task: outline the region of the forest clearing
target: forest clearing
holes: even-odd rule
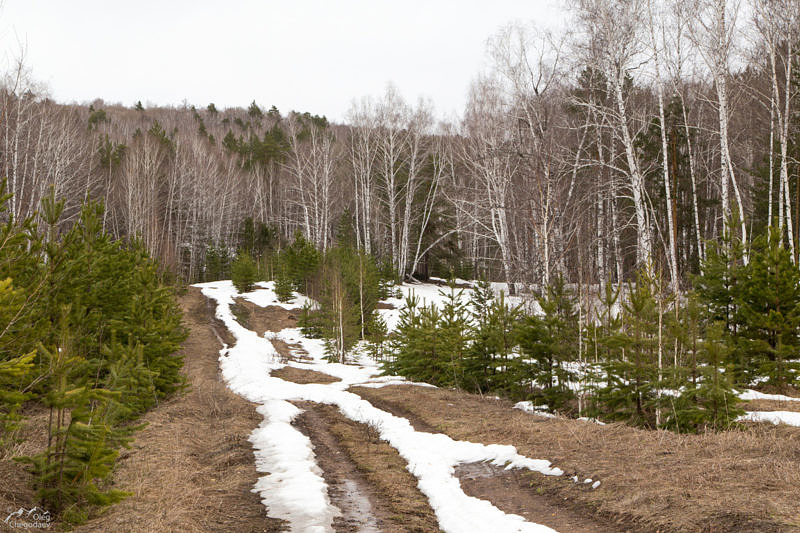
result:
[[[5,0],[0,7],[0,147],[0,531],[28,529],[75,531],[447,531],[784,532],[800,528],[800,0],[495,0],[491,3],[349,0],[118,3]]]

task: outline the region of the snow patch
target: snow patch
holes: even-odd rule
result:
[[[241,294],[241,297],[261,307],[274,306],[278,306],[288,310],[291,309],[301,308],[307,305],[313,307],[317,305],[315,301],[297,292],[292,293],[293,297],[290,301],[285,303],[280,301],[275,292],[275,281],[259,282],[254,285],[261,287],[250,292]]]
[[[800,427],[800,412],[784,411],[757,411],[753,412],[747,412],[743,415],[737,418],[738,421],[769,422],[776,425],[781,423],[793,426]]]

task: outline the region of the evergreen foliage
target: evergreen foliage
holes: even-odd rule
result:
[[[232,264],[231,269],[231,277],[234,285],[239,293],[243,293],[252,291],[258,278],[258,270],[257,266],[249,252],[240,250]]]
[[[322,255],[311,242],[308,241],[302,234],[298,232],[293,243],[282,251],[280,258],[286,275],[292,283],[295,290],[309,295],[310,284],[321,263]]]
[[[63,219],[64,202],[56,199],[52,191],[42,202],[40,215],[45,227],[40,233],[29,219],[18,223],[8,217],[0,232],[0,447],[12,441],[20,419],[18,410],[23,400],[39,401],[50,410],[46,449],[41,453],[18,459],[30,465],[42,504],[68,524],[85,520],[91,507],[112,504],[126,495],[109,487],[108,480],[120,447],[126,446],[139,426],[132,422],[161,399],[183,388],[182,358],[174,355],[186,336],[173,288],[164,284],[157,264],[148,257],[140,243],[113,241],[103,230],[101,205],[88,201],[69,226]]]
[[[348,246],[336,246],[317,258],[303,242],[293,252],[284,254],[287,271],[294,272],[295,281],[306,275],[306,266],[319,260],[319,266],[311,279],[306,282],[310,296],[319,302],[319,307],[306,313],[305,326],[319,335],[326,338],[328,355],[333,360],[344,361],[347,353],[358,340],[367,339],[374,312],[380,296],[380,273],[372,257]]]
[[[401,312],[399,324],[389,339],[387,351],[389,355],[384,363],[384,371],[441,386],[459,387],[483,393],[493,391],[515,398],[524,397],[523,383],[525,374],[521,360],[514,352],[517,345],[519,307],[508,306],[503,295],[495,299],[488,283],[482,283],[473,293],[469,303],[464,301],[463,290],[457,290],[452,280],[447,291],[440,291],[444,299],[440,310],[435,304],[420,306],[419,299],[412,294],[406,300],[406,306]]]
[[[205,262],[203,276],[203,281],[213,281],[230,278],[231,260],[230,254],[227,248],[223,246],[214,246],[209,244],[206,248],[205,257]]]
[[[543,316],[529,315],[524,318],[519,333],[520,350],[529,360],[528,366],[531,378],[536,388],[533,394],[533,401],[540,399],[552,410],[563,410],[575,395],[567,385],[576,378],[568,365],[576,361],[579,332],[577,303],[571,291],[567,288],[563,278],[559,276],[551,286],[547,287],[545,295],[538,300],[543,312]]]
[[[665,421],[664,426],[668,429],[675,429],[679,432],[697,432],[709,429],[728,429],[744,411],[738,407],[739,400],[733,387],[732,374],[723,367],[727,353],[730,349],[725,342],[724,325],[718,322],[709,326],[706,331],[706,338],[700,342],[697,359],[703,363],[696,378],[685,383],[684,389],[678,397],[673,400],[673,415]]]
[[[738,290],[737,322],[743,374],[751,383],[756,378],[766,378],[768,383],[782,393],[798,383],[800,344],[800,271],[794,263],[788,250],[782,246],[777,228],[773,226],[773,231],[767,236],[758,238],[753,244],[751,256]]]
[[[614,356],[600,363],[606,382],[596,393],[596,400],[605,418],[627,422],[633,425],[652,427],[657,425],[662,372],[659,366],[659,352],[665,344],[663,322],[664,308],[660,308],[656,291],[661,286],[646,269],[642,269],[637,277],[636,283],[628,283],[626,299],[622,303],[622,327],[610,344],[618,349],[613,351]]]
[[[279,301],[285,303],[289,302],[293,297],[293,291],[294,287],[292,281],[285,273],[285,269],[280,268],[277,273],[275,279],[275,292]]]

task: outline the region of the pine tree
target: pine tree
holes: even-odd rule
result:
[[[469,348],[464,365],[464,378],[463,386],[468,390],[480,393],[488,392],[493,386],[496,369],[494,362],[495,354],[490,342],[491,330],[488,326],[491,312],[491,307],[494,300],[494,293],[489,282],[484,279],[478,282],[471,293],[469,305],[472,328],[472,342]]]
[[[248,115],[258,120],[263,117],[263,112],[254,100],[248,108]]]
[[[575,396],[569,386],[575,379],[575,373],[570,370],[570,364],[577,362],[578,337],[579,333],[577,304],[576,300],[560,275],[551,286],[547,287],[545,295],[538,300],[544,314],[543,318],[533,315],[526,316],[519,330],[520,351],[529,361],[527,365],[533,382],[537,387],[533,395],[534,402],[539,399],[553,410],[563,410]]]
[[[14,357],[5,354],[0,357],[0,451],[12,440],[21,418],[18,413],[18,409],[29,396],[25,391],[26,387],[30,382],[34,369],[33,360],[36,352],[26,354]],[[5,331],[14,324],[24,307],[24,300],[22,291],[12,287],[11,278],[0,281],[0,331]]]
[[[310,283],[321,263],[322,257],[320,253],[302,234],[298,232],[293,243],[288,247],[283,250],[280,258],[286,270],[286,274],[292,282],[295,290],[304,294],[309,294]]]
[[[38,492],[44,506],[60,515],[66,523],[79,523],[87,518],[86,505],[109,505],[125,497],[127,493],[107,488],[104,484],[111,472],[120,446],[128,444],[130,434],[135,428],[113,429],[107,420],[109,406],[115,401],[117,395],[106,389],[93,386],[86,359],[76,352],[77,340],[69,323],[70,308],[63,307],[56,342],[50,347],[40,346],[40,353],[48,366],[48,386],[43,401],[50,409],[47,449],[36,456],[19,458],[23,462],[30,464],[36,477]]]
[[[470,388],[481,392],[494,391],[512,398],[520,398],[524,396],[524,366],[515,351],[518,343],[517,335],[518,331],[517,324],[521,316],[520,306],[508,306],[504,293],[490,300],[491,289],[485,284],[476,291],[472,300],[473,310],[471,339],[466,366],[465,383]]]
[[[435,305],[420,306],[420,299],[412,293],[406,299],[404,308],[401,312],[398,325],[390,340],[388,350],[391,356],[384,364],[385,373],[401,375],[410,379],[437,385],[452,385],[453,379],[450,356],[444,349],[443,338],[439,328],[442,316]]]
[[[707,327],[705,340],[700,342],[697,357],[703,364],[699,368],[699,375],[695,382],[686,382],[680,395],[672,401],[673,414],[662,424],[668,429],[675,429],[679,432],[698,432],[708,428],[720,430],[729,428],[744,411],[737,406],[740,401],[733,387],[732,374],[723,367],[727,353],[730,349],[725,342],[724,325],[719,322]]]
[[[589,349],[587,357],[591,362],[587,369],[591,392],[590,408],[587,413],[589,416],[598,417],[604,415],[606,407],[604,403],[605,399],[601,391],[612,382],[612,362],[621,359],[625,342],[622,332],[622,314],[619,308],[620,289],[615,287],[611,284],[605,284],[598,300],[596,321],[586,324],[585,333]]]
[[[30,377],[34,369],[33,361],[35,353],[25,355],[0,361],[0,451],[15,440],[15,433],[19,428],[21,417],[18,412],[22,404],[29,396],[25,391],[25,387],[30,381]]]
[[[387,323],[379,312],[374,310],[367,325],[368,337],[367,335],[368,347],[368,352],[374,361],[385,361],[385,344],[389,338]]]
[[[763,377],[768,379],[767,384],[782,392],[797,384],[800,367],[797,357],[800,352],[800,272],[793,263],[790,252],[782,246],[777,228],[773,226],[773,231],[766,237],[760,237],[754,243],[750,262],[747,266],[737,294],[739,333],[743,364],[740,370],[749,385],[756,378]]]
[[[733,349],[729,351],[727,363],[732,363],[736,383],[748,382],[749,366],[746,355],[740,348],[738,340],[740,326],[738,312],[742,283],[747,277],[747,269],[744,262],[745,248],[739,239],[723,236],[720,243],[710,241],[706,243],[706,258],[701,263],[701,274],[693,278],[693,287],[700,303],[705,309],[705,319],[706,323],[722,322],[725,326],[724,330],[725,342]]]
[[[638,275],[635,283],[628,283],[627,299],[622,302],[622,330],[611,346],[618,345],[619,351],[614,350],[613,357],[601,363],[606,379],[605,385],[597,390],[597,402],[604,416],[612,420],[625,421],[636,426],[653,427],[657,425],[657,411],[660,407],[659,395],[662,384],[658,362],[659,340],[659,307],[654,290],[655,282],[644,268]]]
[[[17,223],[9,213],[7,208],[11,195],[6,194],[6,183],[4,179],[0,184],[0,212],[7,220],[0,227],[0,451],[13,442],[22,419],[19,410],[23,402],[32,396],[27,390],[41,372],[35,365],[35,350],[43,331],[44,322],[34,302],[36,289],[41,283],[42,271],[38,255],[41,249],[41,241],[36,235],[31,221],[27,220]]]
[[[290,278],[285,274],[285,268],[279,267],[276,273],[275,284],[275,292],[277,297],[280,302],[286,303],[292,300],[294,286]]]
[[[470,324],[468,320],[468,313],[467,306],[462,299],[464,289],[456,290],[455,279],[450,279],[448,291],[442,290],[438,291],[443,298],[439,321],[437,328],[440,333],[441,345],[440,352],[444,360],[450,359],[446,364],[447,370],[439,383],[451,386],[462,387],[465,382],[465,357],[470,341]]]
[[[383,365],[384,373],[405,376],[412,379],[417,377],[418,367],[417,362],[420,358],[419,349],[421,334],[421,324],[420,299],[413,292],[407,296],[401,309],[398,323],[390,339],[387,352],[389,356]]]
[[[326,350],[329,360],[336,362],[345,362],[346,354],[355,343],[359,337],[358,316],[358,310],[353,301],[353,297],[349,293],[341,271],[341,266],[330,257],[324,263],[320,274],[322,286],[318,300],[320,305],[319,314],[319,322],[322,334],[326,341]]]
[[[239,293],[244,293],[252,291],[258,275],[258,269],[249,252],[240,250],[231,266],[231,275],[233,283]]]

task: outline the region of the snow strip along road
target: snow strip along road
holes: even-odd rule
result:
[[[312,359],[311,363],[283,362],[269,339],[241,326],[235,319],[230,308],[238,294],[230,281],[198,284],[205,296],[217,302],[216,316],[224,323],[236,340],[236,344],[220,350],[220,363],[223,376],[230,389],[256,404],[265,421],[249,437],[255,449],[257,471],[268,474],[259,479],[254,490],[258,491],[271,516],[288,521],[293,531],[332,531],[333,518],[341,513],[328,499],[326,484],[317,465],[310,440],[290,423],[301,411],[289,401],[306,401],[334,405],[351,420],[372,426],[408,462],[408,469],[418,480],[418,487],[427,498],[438,519],[440,528],[449,532],[553,532],[550,527],[525,521],[521,516],[504,513],[489,502],[465,495],[454,472],[454,467],[463,463],[487,462],[507,468],[526,468],[547,475],[559,476],[564,473],[546,460],[531,459],[518,454],[513,446],[484,444],[454,440],[445,435],[415,431],[407,420],[376,408],[357,395],[346,390],[353,385],[381,386],[400,382],[400,377],[378,377],[379,369],[367,360],[359,366],[327,363],[324,359],[323,343],[318,340],[304,338],[297,328],[286,329],[274,335],[288,343],[299,343]],[[342,381],[329,384],[298,384],[270,376],[270,372],[287,365],[316,370],[338,377]],[[262,288],[243,296],[261,306],[279,305],[271,283],[265,283]]]

